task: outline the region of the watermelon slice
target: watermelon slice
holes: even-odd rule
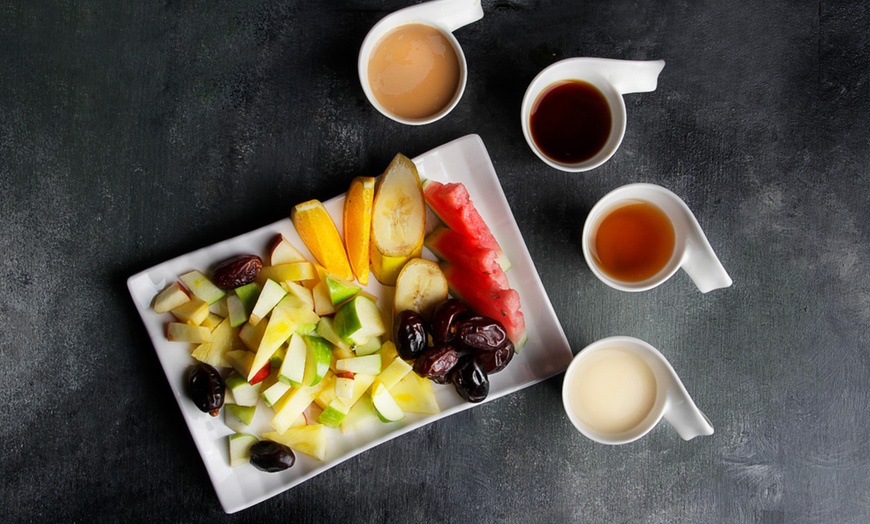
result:
[[[516,351],[519,351],[528,338],[523,314],[520,310],[520,301],[518,292],[513,289],[501,289],[494,280],[486,278],[484,274],[472,271],[447,263],[441,265],[452,294],[469,305],[478,314],[499,320],[504,326],[508,336],[514,344]]]
[[[471,201],[469,193],[462,183],[442,183],[427,179],[423,184],[425,201],[432,210],[447,227],[475,240],[482,247],[493,250],[497,253],[499,264],[505,272],[510,269],[511,264],[488,227]]]
[[[467,270],[482,273],[495,280],[500,289],[506,289],[510,287],[507,276],[498,262],[498,253],[494,250],[481,247],[475,240],[456,231],[443,227],[438,227],[425,238],[425,246],[433,252],[438,258],[455,266],[461,267]]]

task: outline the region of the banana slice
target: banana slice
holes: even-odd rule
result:
[[[394,302],[394,315],[398,315],[401,311],[410,310],[417,312],[426,319],[430,319],[434,307],[448,298],[448,284],[444,274],[436,262],[420,258],[413,258],[406,263],[400,272],[397,279]]]
[[[395,285],[398,274],[407,261],[421,255],[425,231],[426,208],[421,183],[416,167],[412,161],[404,155],[398,154],[379,178],[374,199],[372,212],[371,255],[372,271],[378,281],[385,285]]]

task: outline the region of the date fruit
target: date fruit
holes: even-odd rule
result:
[[[188,375],[188,380],[189,392],[194,403],[200,411],[208,413],[212,416],[217,416],[224,403],[225,395],[225,384],[219,372],[213,367],[204,363],[199,363],[192,367]]]
[[[508,339],[504,328],[501,323],[488,317],[480,316],[476,316],[464,319],[456,325],[456,338],[461,344],[466,346],[475,350],[493,350],[503,345]]]
[[[220,288],[225,289],[233,289],[252,282],[256,279],[263,266],[262,260],[259,256],[253,255],[239,255],[223,261],[218,264],[213,271],[212,278],[213,283]]]
[[[432,380],[437,383],[443,384],[448,382],[448,375],[459,361],[460,355],[452,345],[446,344],[432,347],[423,352],[416,360],[413,367],[414,371],[420,376]]]
[[[507,339],[505,344],[497,348],[485,350],[474,350],[474,357],[488,375],[498,372],[505,368],[512,358],[515,352],[515,346]]]
[[[473,403],[481,402],[487,397],[489,390],[489,380],[487,374],[475,358],[469,356],[463,358],[453,369],[449,375],[450,380],[453,384],[457,392],[466,400]]]
[[[442,344],[451,342],[454,338],[456,325],[457,321],[469,314],[468,308],[464,302],[455,298],[451,298],[437,305],[433,313],[431,324],[431,334],[435,344]]]
[[[293,466],[295,462],[295,454],[288,446],[268,440],[262,440],[253,445],[250,449],[250,463],[259,470],[267,472],[277,472],[285,470]]]
[[[419,314],[410,310],[404,310],[399,316],[397,320],[397,331],[395,340],[398,353],[403,359],[410,360],[415,359],[427,349],[428,338],[423,317]]]

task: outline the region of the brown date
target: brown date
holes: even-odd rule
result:
[[[501,323],[488,317],[480,316],[475,316],[461,320],[456,326],[456,338],[461,344],[466,346],[475,350],[492,350],[502,346],[508,340],[505,329]]]
[[[428,338],[425,326],[425,322],[421,315],[411,310],[406,310],[401,313],[397,319],[397,330],[395,340],[398,353],[403,359],[412,360],[416,358],[427,349]]]
[[[256,279],[263,266],[262,259],[255,255],[239,255],[220,262],[215,268],[212,275],[212,280],[215,285],[223,289],[233,289],[252,282]]]
[[[515,351],[514,345],[507,339],[505,344],[497,348],[486,350],[480,350],[478,349],[474,351],[474,357],[488,375],[498,372],[505,368],[514,355]]]
[[[481,402],[487,397],[489,390],[489,380],[486,372],[477,361],[476,359],[469,356],[462,359],[452,370],[449,375],[450,380],[453,384],[457,392],[466,400],[473,403]]]
[[[460,354],[454,347],[447,344],[432,347],[423,352],[416,360],[413,367],[414,371],[420,376],[434,381],[434,382],[443,384],[448,382],[448,374],[452,370],[459,360]]]
[[[451,342],[455,335],[456,322],[470,313],[465,303],[455,298],[452,298],[438,304],[433,313],[431,324],[431,334],[433,339],[436,344],[441,344]]]
[[[200,411],[208,413],[212,416],[217,416],[221,407],[223,406],[225,397],[225,384],[219,372],[213,367],[204,363],[199,363],[192,367],[188,375],[188,381],[189,393],[196,406]]]
[[[285,470],[293,466],[295,462],[295,454],[288,446],[268,440],[262,440],[253,445],[250,450],[250,461],[253,466],[262,471],[271,472],[276,472]]]

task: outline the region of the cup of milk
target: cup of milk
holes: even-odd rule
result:
[[[697,436],[712,435],[714,430],[709,420],[694,403],[672,366],[659,351],[645,341],[628,336],[616,336],[600,340],[584,348],[573,360],[566,372],[563,385],[563,404],[569,419],[582,434],[596,442],[613,445],[629,443],[641,438],[654,428],[662,418],[668,421],[683,439],[689,440]]]

